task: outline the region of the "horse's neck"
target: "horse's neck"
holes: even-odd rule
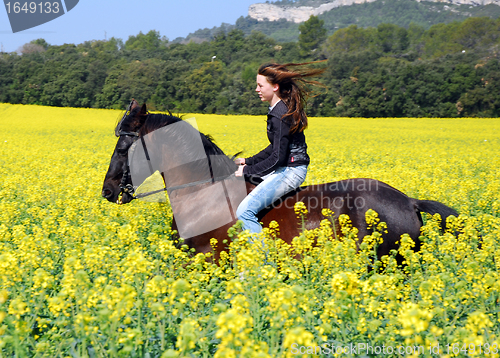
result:
[[[153,164],[154,170],[159,170],[164,177],[167,188],[172,187],[180,187],[199,182],[203,183],[227,177],[234,173],[237,168],[233,161],[229,158],[211,141],[204,135],[188,123],[180,121],[166,125],[148,133],[140,140],[144,140],[147,148],[151,148],[150,158],[156,157]]]
[[[164,174],[166,187],[176,187],[189,186],[207,183],[212,181],[213,177],[207,160],[200,159],[200,160],[184,163],[178,163],[174,164],[169,161],[168,171]]]

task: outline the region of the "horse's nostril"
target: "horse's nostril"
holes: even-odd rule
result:
[[[108,189],[103,189],[102,194],[103,197],[107,199],[112,196],[112,191]]]

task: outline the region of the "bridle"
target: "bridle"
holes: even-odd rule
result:
[[[135,199],[134,195],[135,189],[131,183],[127,183],[128,179],[131,177],[130,174],[130,170],[128,162],[128,158],[127,157],[127,162],[123,171],[122,177],[121,181],[119,185],[120,191],[119,196],[120,198],[123,193],[126,193],[130,195],[133,199]],[[134,132],[122,132],[124,133],[120,133],[120,136],[124,135],[127,136],[134,136],[139,137],[138,133]]]
[[[121,198],[123,193],[127,193],[134,199],[135,199],[134,195],[135,189],[130,182],[127,184],[130,178],[130,170],[128,162],[128,157],[127,162],[123,171],[122,178],[120,184],[119,183],[120,192],[118,196],[118,203],[122,204],[121,203]],[[124,131],[120,128],[123,121],[130,113],[134,100],[132,100],[126,110],[124,114],[117,127],[115,134],[118,137],[126,136],[137,137],[131,145],[140,137],[138,132]]]

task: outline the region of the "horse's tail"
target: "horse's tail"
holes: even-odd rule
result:
[[[437,213],[440,214],[442,221],[442,225],[443,231],[446,227],[446,218],[449,216],[458,216],[458,212],[452,208],[449,207],[439,202],[430,200],[421,200],[415,199],[415,207],[418,212],[425,212],[433,215]]]

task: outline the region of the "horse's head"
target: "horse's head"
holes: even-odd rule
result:
[[[145,103],[141,108],[135,100],[132,100],[125,114],[115,129],[115,135],[119,138],[112,155],[110,163],[103,185],[102,192],[102,196],[112,203],[123,204],[130,202],[133,198],[132,193],[132,183],[128,166],[128,151],[131,146],[139,137],[139,132],[146,119],[147,112]]]
[[[142,183],[156,171],[160,172],[167,188],[173,188],[178,189],[211,182],[230,176],[236,171],[237,167],[231,158],[227,157],[220,148],[216,146],[211,139],[180,118],[171,115],[147,113],[146,106],[140,107],[134,99],[115,129],[115,135],[119,138],[110,161],[110,165],[105,177],[102,190],[102,196],[111,202],[122,204],[128,203],[134,199],[134,191],[138,184]]]

